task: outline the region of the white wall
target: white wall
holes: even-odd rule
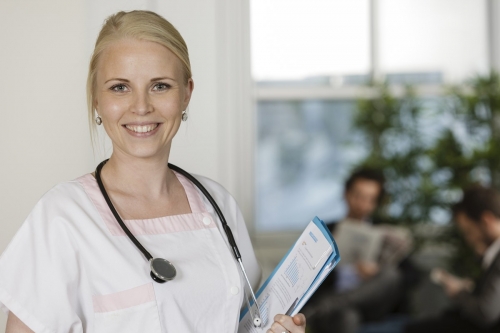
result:
[[[174,142],[171,161],[195,173],[206,175],[220,182],[232,192],[240,203],[246,217],[251,219],[253,190],[252,186],[253,120],[251,114],[248,39],[248,1],[214,0],[170,0],[166,1],[140,0],[103,1],[97,0],[47,0],[43,1],[25,0],[1,0],[0,5],[0,113],[2,117],[2,130],[0,134],[0,213],[0,253],[4,249],[39,197],[58,182],[73,179],[94,169],[97,162],[104,158],[104,154],[98,153],[94,156],[90,143],[85,104],[85,85],[87,64],[95,37],[104,18],[112,12],[137,8],[155,10],[171,21],[186,39],[190,51],[196,89],[189,109],[190,118],[181,128]],[[5,325],[5,315],[0,316],[0,333]]]

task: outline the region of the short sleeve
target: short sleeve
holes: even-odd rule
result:
[[[83,332],[86,324],[83,314],[85,299],[83,295],[83,273],[79,265],[78,252],[72,240],[71,232],[66,215],[60,213],[61,205],[65,204],[65,200],[59,200],[54,188],[40,200],[19,230],[0,258],[0,305],[4,311],[11,311],[24,323],[35,332]]]

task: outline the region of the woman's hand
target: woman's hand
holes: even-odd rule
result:
[[[271,327],[266,333],[304,333],[306,325],[306,317],[300,313],[292,317],[285,315],[279,314],[274,317],[274,322]]]

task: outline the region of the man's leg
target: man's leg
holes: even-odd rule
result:
[[[328,316],[315,317],[308,321],[308,325],[310,329],[311,333],[356,333],[360,324],[360,315],[355,309],[347,308],[336,312]]]
[[[317,300],[312,307],[311,312],[319,314],[322,316],[338,312],[346,308],[353,308],[357,309],[363,313],[363,315],[367,314],[370,319],[374,319],[379,318],[387,313],[394,305],[399,295],[401,284],[401,275],[396,268],[384,268],[381,272],[370,280],[363,283],[355,289],[340,293],[333,293],[322,295],[318,295]]]
[[[467,333],[493,333],[500,332],[500,322],[497,322],[494,326],[487,328],[480,327],[468,320],[462,317],[457,309],[451,309],[444,312],[438,317],[421,320],[414,320],[407,325],[404,331],[406,333],[427,332],[431,333],[440,332]]]

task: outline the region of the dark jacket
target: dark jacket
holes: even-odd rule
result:
[[[480,327],[490,327],[496,324],[500,324],[500,252],[499,252],[488,269],[480,277],[476,283],[476,286],[472,293],[464,292],[460,293],[454,300],[457,308],[462,316]]]

